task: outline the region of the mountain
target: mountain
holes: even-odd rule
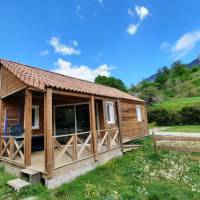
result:
[[[200,55],[199,57],[192,61],[192,62],[186,65],[190,68],[194,66],[200,66]]]
[[[200,68],[200,56],[197,57],[197,58],[188,64],[185,65],[189,67],[187,68],[192,68],[194,66],[199,66]],[[143,80],[146,80],[144,81],[154,82],[158,74],[157,72],[156,74],[154,74],[149,77]]]

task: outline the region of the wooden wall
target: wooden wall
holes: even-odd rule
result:
[[[1,84],[0,82],[1,88],[1,96],[5,96],[10,94],[14,92],[16,92],[26,87],[26,86],[22,81],[12,74],[9,70],[2,66],[1,69]]]
[[[123,142],[127,142],[133,140],[133,139],[143,137],[147,135],[148,133],[148,127],[146,105],[140,102],[134,102],[122,100],[120,100],[121,119],[121,131],[123,138]],[[137,119],[136,112],[136,105],[140,105],[141,106],[142,116],[142,121],[138,121]]]

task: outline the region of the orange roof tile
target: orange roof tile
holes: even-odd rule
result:
[[[98,84],[83,80],[67,76],[52,72],[22,64],[11,61],[0,59],[0,63],[26,84],[33,87],[40,89],[44,89],[47,87],[49,87],[60,90],[65,90],[73,92],[77,92],[96,95],[100,96],[116,98],[132,100],[137,101],[144,101],[140,99],[139,98],[132,95],[111,87]]]

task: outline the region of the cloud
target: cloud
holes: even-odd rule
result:
[[[84,15],[82,14],[82,10],[80,6],[81,5],[76,5],[76,12],[77,16],[81,19],[83,19]]]
[[[99,52],[98,57],[102,57],[103,56],[103,52]]]
[[[167,50],[169,48],[170,44],[167,42],[163,42],[160,47],[161,50]]]
[[[131,23],[126,30],[127,33],[131,35],[134,35],[138,30],[138,29],[141,25],[145,17],[149,15],[149,11],[146,7],[142,6],[140,6],[136,5],[135,8],[136,9],[130,8],[128,10],[128,15],[132,17],[133,16],[135,15],[135,12],[139,18],[139,22],[138,22],[135,24]]]
[[[78,42],[79,41],[75,40],[70,41],[72,42],[73,46],[77,47],[78,46]]]
[[[136,13],[139,17],[141,21],[147,16],[149,15],[149,11],[146,7],[142,6],[141,7],[137,5],[136,4],[135,9]]]
[[[128,14],[131,16],[135,16],[133,15],[135,14],[133,9],[129,8],[128,10]]]
[[[82,10],[81,9],[80,5],[76,5],[76,10],[78,11]]]
[[[102,0],[98,0],[99,4],[102,6],[104,6],[104,1]]]
[[[52,37],[49,42],[50,45],[54,47],[54,49],[55,53],[59,53],[63,55],[79,55],[81,53],[80,50],[74,48],[73,46],[69,45],[61,44],[60,42],[60,38],[56,37]],[[73,45],[75,46],[74,43]],[[78,46],[78,43],[77,44]]]
[[[107,77],[110,76],[111,72],[110,71],[114,68],[112,67],[111,67],[106,64],[101,65],[94,69],[91,68],[85,65],[78,66],[74,65],[70,62],[62,59],[58,59],[58,60],[55,64],[56,68],[51,71],[58,73],[82,79],[94,82],[95,79],[98,75],[107,76]]]
[[[40,56],[44,56],[49,54],[49,50],[48,49],[46,50],[42,50],[39,54]]]
[[[136,24],[130,24],[126,30],[128,34],[133,35],[136,33],[139,27],[139,24],[134,25]]]
[[[183,57],[193,50],[197,44],[200,40],[200,30],[194,30],[196,31],[188,32],[184,34],[175,42],[173,44],[169,44],[167,48],[163,50],[165,50],[171,54],[171,58],[174,60],[177,60]]]
[[[99,61],[102,56],[104,55],[103,52],[99,52],[97,55],[96,61]]]

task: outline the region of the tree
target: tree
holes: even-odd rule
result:
[[[189,82],[185,82],[181,84],[180,83],[179,87],[176,88],[176,92],[178,93],[180,97],[188,97],[197,96],[198,94],[197,88],[191,83]]]
[[[179,61],[175,62],[172,66],[172,70],[173,74],[175,77],[179,77],[182,81],[189,80],[191,78],[190,75],[190,71],[187,66],[188,65],[183,64]]]
[[[123,82],[123,81],[114,77],[111,77],[101,76],[100,75],[95,78],[95,83],[96,83],[108,86],[113,87],[125,92],[128,92],[128,90],[124,83]]]
[[[160,100],[159,91],[158,89],[152,86],[150,86],[146,88],[140,93],[139,97],[143,99],[147,102],[148,105],[151,105],[159,101]]]
[[[165,65],[164,67],[158,70],[158,73],[155,80],[155,83],[159,90],[160,89],[165,89],[166,87],[166,83],[168,80],[170,76],[170,71]]]

